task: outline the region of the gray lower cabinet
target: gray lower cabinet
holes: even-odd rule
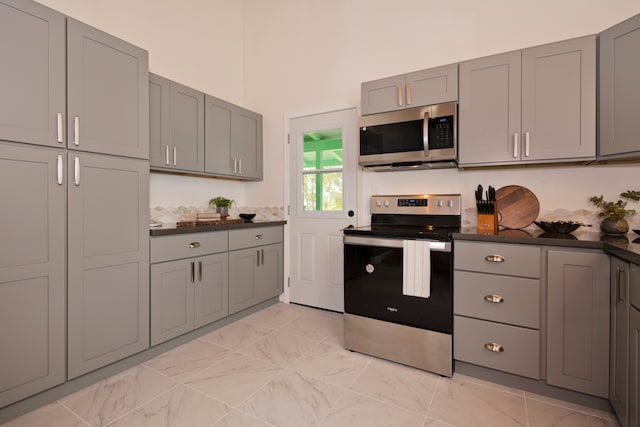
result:
[[[67,18],[67,126],[68,132],[67,147],[78,150],[146,159],[149,159],[149,93],[148,52],[142,49],[71,18]]]
[[[0,70],[0,140],[15,141],[33,144],[64,147],[64,125],[63,118],[66,111],[65,75],[66,71],[65,50],[65,18],[63,14],[31,1],[19,0],[0,0],[0,39],[6,41],[0,44],[0,54],[3,64]]]
[[[362,115],[372,114],[453,101],[458,100],[458,64],[452,64],[362,83],[361,88],[361,105]]]
[[[595,126],[596,36],[587,36],[460,63],[459,126],[459,162],[461,166],[477,166],[497,164],[540,163],[563,161],[585,161],[595,159],[596,150]]]
[[[253,228],[245,230],[232,230],[229,234],[230,249],[229,256],[229,314],[234,313],[279,295],[283,292],[283,231],[281,226],[264,228]]]
[[[640,298],[635,305],[631,305],[629,315],[629,393],[628,426],[636,427],[640,427]],[[640,286],[639,282],[636,286]]]
[[[205,94],[205,173],[255,180],[263,179],[263,120],[261,115],[212,96]]]
[[[68,168],[68,326],[68,378],[73,378],[145,349],[149,347],[149,242],[148,219],[149,193],[149,161],[69,151]]]
[[[609,398],[609,272],[610,256],[596,251],[547,250],[548,271],[547,276],[547,383],[553,385],[605,398]]]
[[[63,150],[0,142],[0,199],[2,203],[2,219],[0,226],[0,322],[0,408],[4,406],[64,382],[66,377],[65,325],[66,321],[65,308],[65,251],[66,219],[65,196],[66,179],[62,175],[65,154]]]
[[[151,345],[155,345],[225,317],[229,314],[228,305],[228,233],[224,231],[153,237],[150,242],[151,258]]]
[[[204,172],[204,94],[198,91],[157,75],[149,73],[149,110],[150,162],[152,169],[171,170],[178,170],[192,172]]]
[[[640,15],[637,15],[606,30],[599,34],[599,128],[598,159],[633,158],[640,158],[640,143],[637,137],[637,115],[634,113],[640,110],[640,99],[637,95],[640,88],[640,59],[637,54],[640,49]]]
[[[535,379],[540,379],[540,300],[541,250],[538,246],[455,241],[454,260],[454,359]]]

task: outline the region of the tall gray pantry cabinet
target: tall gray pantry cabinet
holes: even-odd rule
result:
[[[148,347],[148,177],[148,57],[145,51],[70,18],[66,29],[64,15],[33,2],[21,0],[0,0],[0,37],[12,43],[0,43],[3,65],[0,69],[0,164],[0,197],[3,201],[3,220],[0,224],[1,252],[0,277],[0,407],[4,406]]]

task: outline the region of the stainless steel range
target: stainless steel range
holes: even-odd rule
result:
[[[459,231],[461,220],[461,196],[456,194],[439,195],[371,196],[371,226],[344,229],[344,295],[345,307],[344,326],[344,342],[345,348],[405,364],[450,377],[453,372],[452,341],[453,316],[452,285],[453,266],[451,233]]]

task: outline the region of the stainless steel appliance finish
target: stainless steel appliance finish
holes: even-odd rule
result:
[[[359,165],[375,171],[404,170],[457,167],[457,102],[451,102],[442,104],[364,116],[359,118],[360,136],[360,146]]]
[[[451,377],[453,371],[452,340],[453,325],[452,256],[451,233],[460,228],[461,195],[415,195],[411,196],[373,196],[371,200],[371,226],[344,230],[345,300],[344,347]],[[426,298],[403,295],[403,240],[423,240],[429,242],[430,272],[430,296]]]

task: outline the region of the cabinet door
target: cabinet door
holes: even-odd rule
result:
[[[67,89],[68,115],[67,119],[69,134],[67,147],[79,150],[149,159],[149,104],[148,53],[144,50],[73,19],[67,17],[67,37],[68,85]]]
[[[151,324],[151,345],[155,345],[190,331],[194,329],[194,297],[195,263],[194,259],[187,259],[155,264],[151,266],[150,312]]]
[[[458,64],[451,64],[449,65],[413,72],[406,75],[406,88],[405,90],[407,107],[417,107],[453,101],[458,101]]]
[[[361,114],[365,115],[389,111],[399,110],[405,108],[405,95],[404,91],[405,81],[405,74],[363,83],[361,84]]]
[[[171,164],[171,159],[170,132],[169,128],[170,122],[170,80],[151,73],[149,75],[149,154],[150,166],[153,168],[170,168]]]
[[[0,0],[0,41],[0,56],[2,63],[0,72],[0,140],[15,141],[41,145],[64,146],[64,126],[63,117],[66,99],[65,88],[65,16],[35,2],[20,0]]]
[[[548,255],[547,352],[547,383],[557,386],[605,398],[609,396],[609,291],[609,256],[601,253],[559,251],[549,250]]]
[[[252,248],[248,249],[238,250],[229,252],[229,315],[256,304],[258,300],[255,287],[256,275],[259,259],[259,248]]]
[[[205,95],[205,172],[223,175],[233,175],[234,169],[231,152],[232,114],[235,107],[234,105],[209,95]]]
[[[629,303],[628,295],[630,272],[630,264],[612,256],[611,263],[611,274],[610,278],[611,288],[610,300],[611,304],[611,328],[610,351],[611,356],[610,367],[610,382],[609,399],[623,426],[627,425],[628,410],[629,376]]]
[[[595,35],[526,49],[522,53],[522,134],[523,132],[522,161],[595,159],[595,132],[596,42]]]
[[[640,59],[637,53],[640,49],[640,15],[637,15],[599,34],[599,42],[599,156],[604,158],[640,156],[640,142],[637,137],[637,113],[640,109]]]
[[[636,308],[632,306],[630,310],[629,325],[629,344],[630,348],[629,355],[629,405],[628,426],[640,426],[640,311]]]
[[[68,228],[68,376],[73,378],[149,347],[149,233],[148,229],[149,189],[149,165],[147,161],[84,153],[69,153]]]
[[[246,178],[255,179],[262,179],[263,173],[263,145],[262,141],[263,133],[263,121],[261,115],[237,106],[233,112],[232,121],[231,147],[232,157],[236,163],[236,175]]]
[[[497,163],[516,163],[520,161],[521,95],[521,51],[516,51],[460,63],[459,67],[460,77],[459,108],[460,112],[459,127],[459,160],[460,166]]]
[[[229,314],[228,273],[229,265],[227,252],[198,258],[196,260],[197,279],[195,283],[195,328],[200,327],[227,316]]]
[[[0,226],[0,338],[0,407],[4,406],[63,382],[65,378],[65,233],[66,220],[65,207],[65,179],[58,177],[58,162],[63,166],[63,152],[58,150],[0,142],[0,199],[2,203],[2,219]]]
[[[283,247],[281,243],[279,244],[269,245],[256,248],[260,250],[260,261],[256,278],[256,296],[260,302],[279,295],[283,292]]]

